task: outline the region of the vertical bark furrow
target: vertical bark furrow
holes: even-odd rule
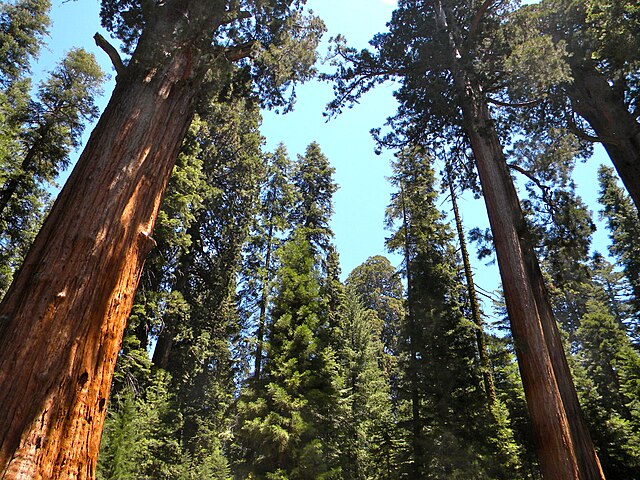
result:
[[[79,161],[28,255],[22,269],[0,307],[0,314],[5,319],[0,329],[0,381],[4,388],[0,393],[0,473],[3,478],[92,478],[105,414],[105,405],[122,336],[148,247],[139,237],[150,235],[166,183],[191,116],[196,88],[182,80],[185,60],[178,51],[150,80],[132,74],[121,80]],[[66,273],[57,267],[65,264]]]

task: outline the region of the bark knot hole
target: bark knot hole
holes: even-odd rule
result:
[[[82,387],[85,385],[88,380],[88,372],[85,371],[79,376],[78,381],[79,385]]]
[[[106,403],[106,399],[104,398],[100,398],[99,400],[98,407],[100,412],[102,412],[104,408]]]

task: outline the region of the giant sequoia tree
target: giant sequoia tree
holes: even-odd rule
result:
[[[229,1],[212,3],[199,0],[170,0],[162,3],[136,2],[103,2],[104,23],[134,52],[125,66],[110,49],[119,76],[110,102],[0,307],[0,405],[0,473],[8,478],[92,478],[115,361],[144,259],[155,243],[151,236],[165,185],[203,88],[221,88],[233,80],[235,69],[230,68],[233,62],[241,62],[240,76],[254,79],[267,105],[286,105],[283,92],[291,81],[309,78],[322,25],[313,19],[301,17],[301,1]],[[248,59],[253,53],[260,59],[252,63]]]
[[[409,139],[420,143],[457,145],[473,156],[485,199],[526,395],[537,440],[543,475],[549,478],[602,478],[602,472],[582,416],[557,327],[537,260],[527,233],[527,227],[506,162],[500,131],[489,105],[505,98],[505,82],[512,76],[504,69],[505,61],[513,52],[501,41],[504,15],[515,7],[514,2],[434,0],[425,2],[406,0],[400,1],[389,25],[390,32],[375,36],[372,42],[375,51],[357,52],[343,48],[338,51],[346,60],[335,76],[337,97],[332,106],[337,109],[354,100],[381,81],[393,77],[400,80],[401,85],[396,94],[400,104],[398,114],[388,122],[396,133],[381,140],[385,143],[398,143]],[[531,78],[539,88],[548,80],[567,76],[561,69],[549,70],[542,75],[537,70]],[[554,50],[550,40],[545,45],[549,48],[529,51],[543,55]],[[526,78],[527,71],[516,71]]]
[[[566,61],[571,73],[571,80],[561,84],[555,101],[560,108],[546,118],[562,119],[569,128],[586,139],[602,143],[636,206],[640,209],[640,121],[638,71],[640,60],[640,8],[635,0],[546,0],[529,8],[529,15],[538,19],[540,30],[551,34],[555,42],[567,49]]]

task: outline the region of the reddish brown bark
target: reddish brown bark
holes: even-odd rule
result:
[[[441,2],[437,0],[436,5],[441,25],[450,33],[452,71],[462,111],[464,127],[470,141],[479,175],[493,236],[504,293],[528,407],[536,439],[542,474],[547,479],[605,479],[581,413],[580,408],[536,257],[527,235],[527,228],[513,183],[508,171],[502,147],[491,117],[481,86],[462,66],[457,27]]]
[[[574,81],[568,91],[574,111],[584,118],[591,126],[599,139],[600,139],[621,179],[637,208],[640,209],[640,124],[628,110],[621,94],[617,94],[604,76],[597,71],[594,66],[572,67]]]
[[[187,8],[189,2],[181,2],[164,18],[160,18],[145,32],[127,70],[121,77],[108,105],[67,183],[61,193],[0,308],[0,477],[9,479],[36,478],[93,479],[111,380],[123,333],[145,257],[155,242],[150,237],[166,183],[192,115],[198,85],[192,74],[192,56],[188,42],[171,41],[175,31],[175,19],[186,17],[178,8]],[[215,28],[213,14],[207,21]]]
[[[576,480],[580,478],[576,456],[567,418],[549,353],[534,292],[528,276],[526,255],[533,253],[523,251],[521,240],[525,226],[516,193],[507,169],[501,146],[494,132],[485,105],[476,105],[469,101],[463,110],[482,186],[493,235],[505,298],[529,411],[537,443],[541,469],[544,477],[550,479]]]

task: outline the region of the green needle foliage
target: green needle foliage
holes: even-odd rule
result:
[[[473,323],[464,317],[462,299],[464,286],[459,275],[458,259],[453,248],[453,234],[444,221],[444,216],[435,206],[438,195],[431,160],[419,147],[401,151],[393,165],[394,174],[390,181],[397,188],[387,212],[388,227],[399,225],[387,242],[389,249],[404,254],[404,273],[407,279],[407,313],[400,337],[401,386],[400,397],[407,405],[403,427],[411,449],[406,460],[409,474],[416,478],[511,478],[518,469],[517,448],[509,444],[498,445],[495,450],[490,445],[491,420],[476,349]],[[501,439],[512,442],[511,434],[506,434]]]
[[[638,401],[640,390],[640,355],[632,345],[624,330],[604,305],[594,301],[590,301],[577,334],[582,347],[577,356],[576,381],[580,389],[587,419],[591,424],[595,442],[606,474],[608,479],[619,479],[634,478],[640,468],[640,405]]]
[[[640,220],[637,212],[628,196],[618,185],[613,169],[602,166],[598,172],[598,176],[600,187],[600,194],[599,201],[602,206],[601,217],[606,220],[610,238],[612,243],[609,249],[612,256],[618,260],[624,274],[631,288],[631,295],[629,301],[632,310],[628,327],[632,336],[637,341],[640,334],[640,252],[637,240],[640,234]]]
[[[330,335],[325,302],[321,294],[321,274],[318,254],[314,252],[308,240],[310,233],[301,226],[279,250],[279,267],[274,283],[274,295],[263,376],[260,383],[245,394],[238,407],[240,420],[237,429],[237,437],[241,445],[243,462],[240,471],[255,478],[319,479],[338,478],[335,425],[338,420],[339,370],[335,352],[325,339]]]
[[[329,105],[333,113],[357,101],[377,84],[394,79],[399,109],[384,127],[373,131],[379,146],[397,149],[390,180],[394,190],[386,215],[388,249],[404,258],[399,270],[384,256],[370,257],[343,281],[332,231],[334,168],[315,141],[292,160],[283,144],[270,153],[263,152],[260,107],[290,110],[294,99],[291,85],[315,76],[316,47],[325,27],[299,0],[189,2],[191,17],[174,32],[193,47],[194,83],[201,93],[194,99],[195,113],[165,193],[153,235],[156,245],[148,256],[118,358],[97,470],[98,479],[260,480],[540,479],[539,464],[512,337],[498,327],[486,339],[497,398],[488,399],[476,334],[479,328],[469,317],[461,265],[448,219],[438,207],[439,188],[431,151],[455,160],[446,169],[465,188],[480,196],[473,161],[480,139],[492,139],[504,171],[519,179],[525,221],[518,223],[519,247],[535,246],[591,433],[608,479],[635,479],[640,468],[640,218],[610,168],[599,169],[601,216],[607,223],[615,265],[591,249],[592,215],[574,189],[573,166],[592,152],[592,141],[602,141],[614,161],[625,156],[615,149],[637,134],[640,91],[640,6],[633,0],[548,0],[523,6],[517,1],[400,0],[386,31],[373,36],[369,50],[351,50],[341,36],[333,43],[335,100]],[[0,4],[0,294],[8,287],[47,211],[49,191],[81,141],[84,126],[98,115],[94,103],[105,77],[89,53],[74,48],[31,94],[30,69],[48,31],[48,0],[10,0]],[[132,56],[145,29],[165,20],[163,1],[103,0],[102,21]],[[153,47],[118,74],[120,83],[140,65],[162,63]],[[470,107],[484,114],[482,131],[475,131]],[[615,119],[603,130],[597,118]],[[203,18],[218,19],[211,28]]]
[[[37,56],[49,21],[48,16],[49,2],[29,1],[3,4],[0,11],[0,49],[3,60],[0,64],[0,184],[0,293],[4,293],[11,282],[14,272],[18,269],[42,222],[49,205],[49,193],[59,173],[69,165],[69,152],[79,147],[82,133],[87,122],[94,121],[98,114],[94,101],[102,93],[101,86],[105,77],[93,56],[82,49],[73,49],[39,85],[34,98],[30,98],[30,62]]]
[[[339,314],[340,318],[336,334],[336,343],[337,357],[342,376],[341,411],[342,418],[339,427],[339,446],[341,470],[341,478],[348,480],[362,480],[370,478],[395,478],[397,449],[399,442],[391,409],[391,396],[389,379],[385,371],[386,366],[382,336],[383,323],[378,317],[375,311],[363,307],[354,288],[347,288],[343,298]]]

